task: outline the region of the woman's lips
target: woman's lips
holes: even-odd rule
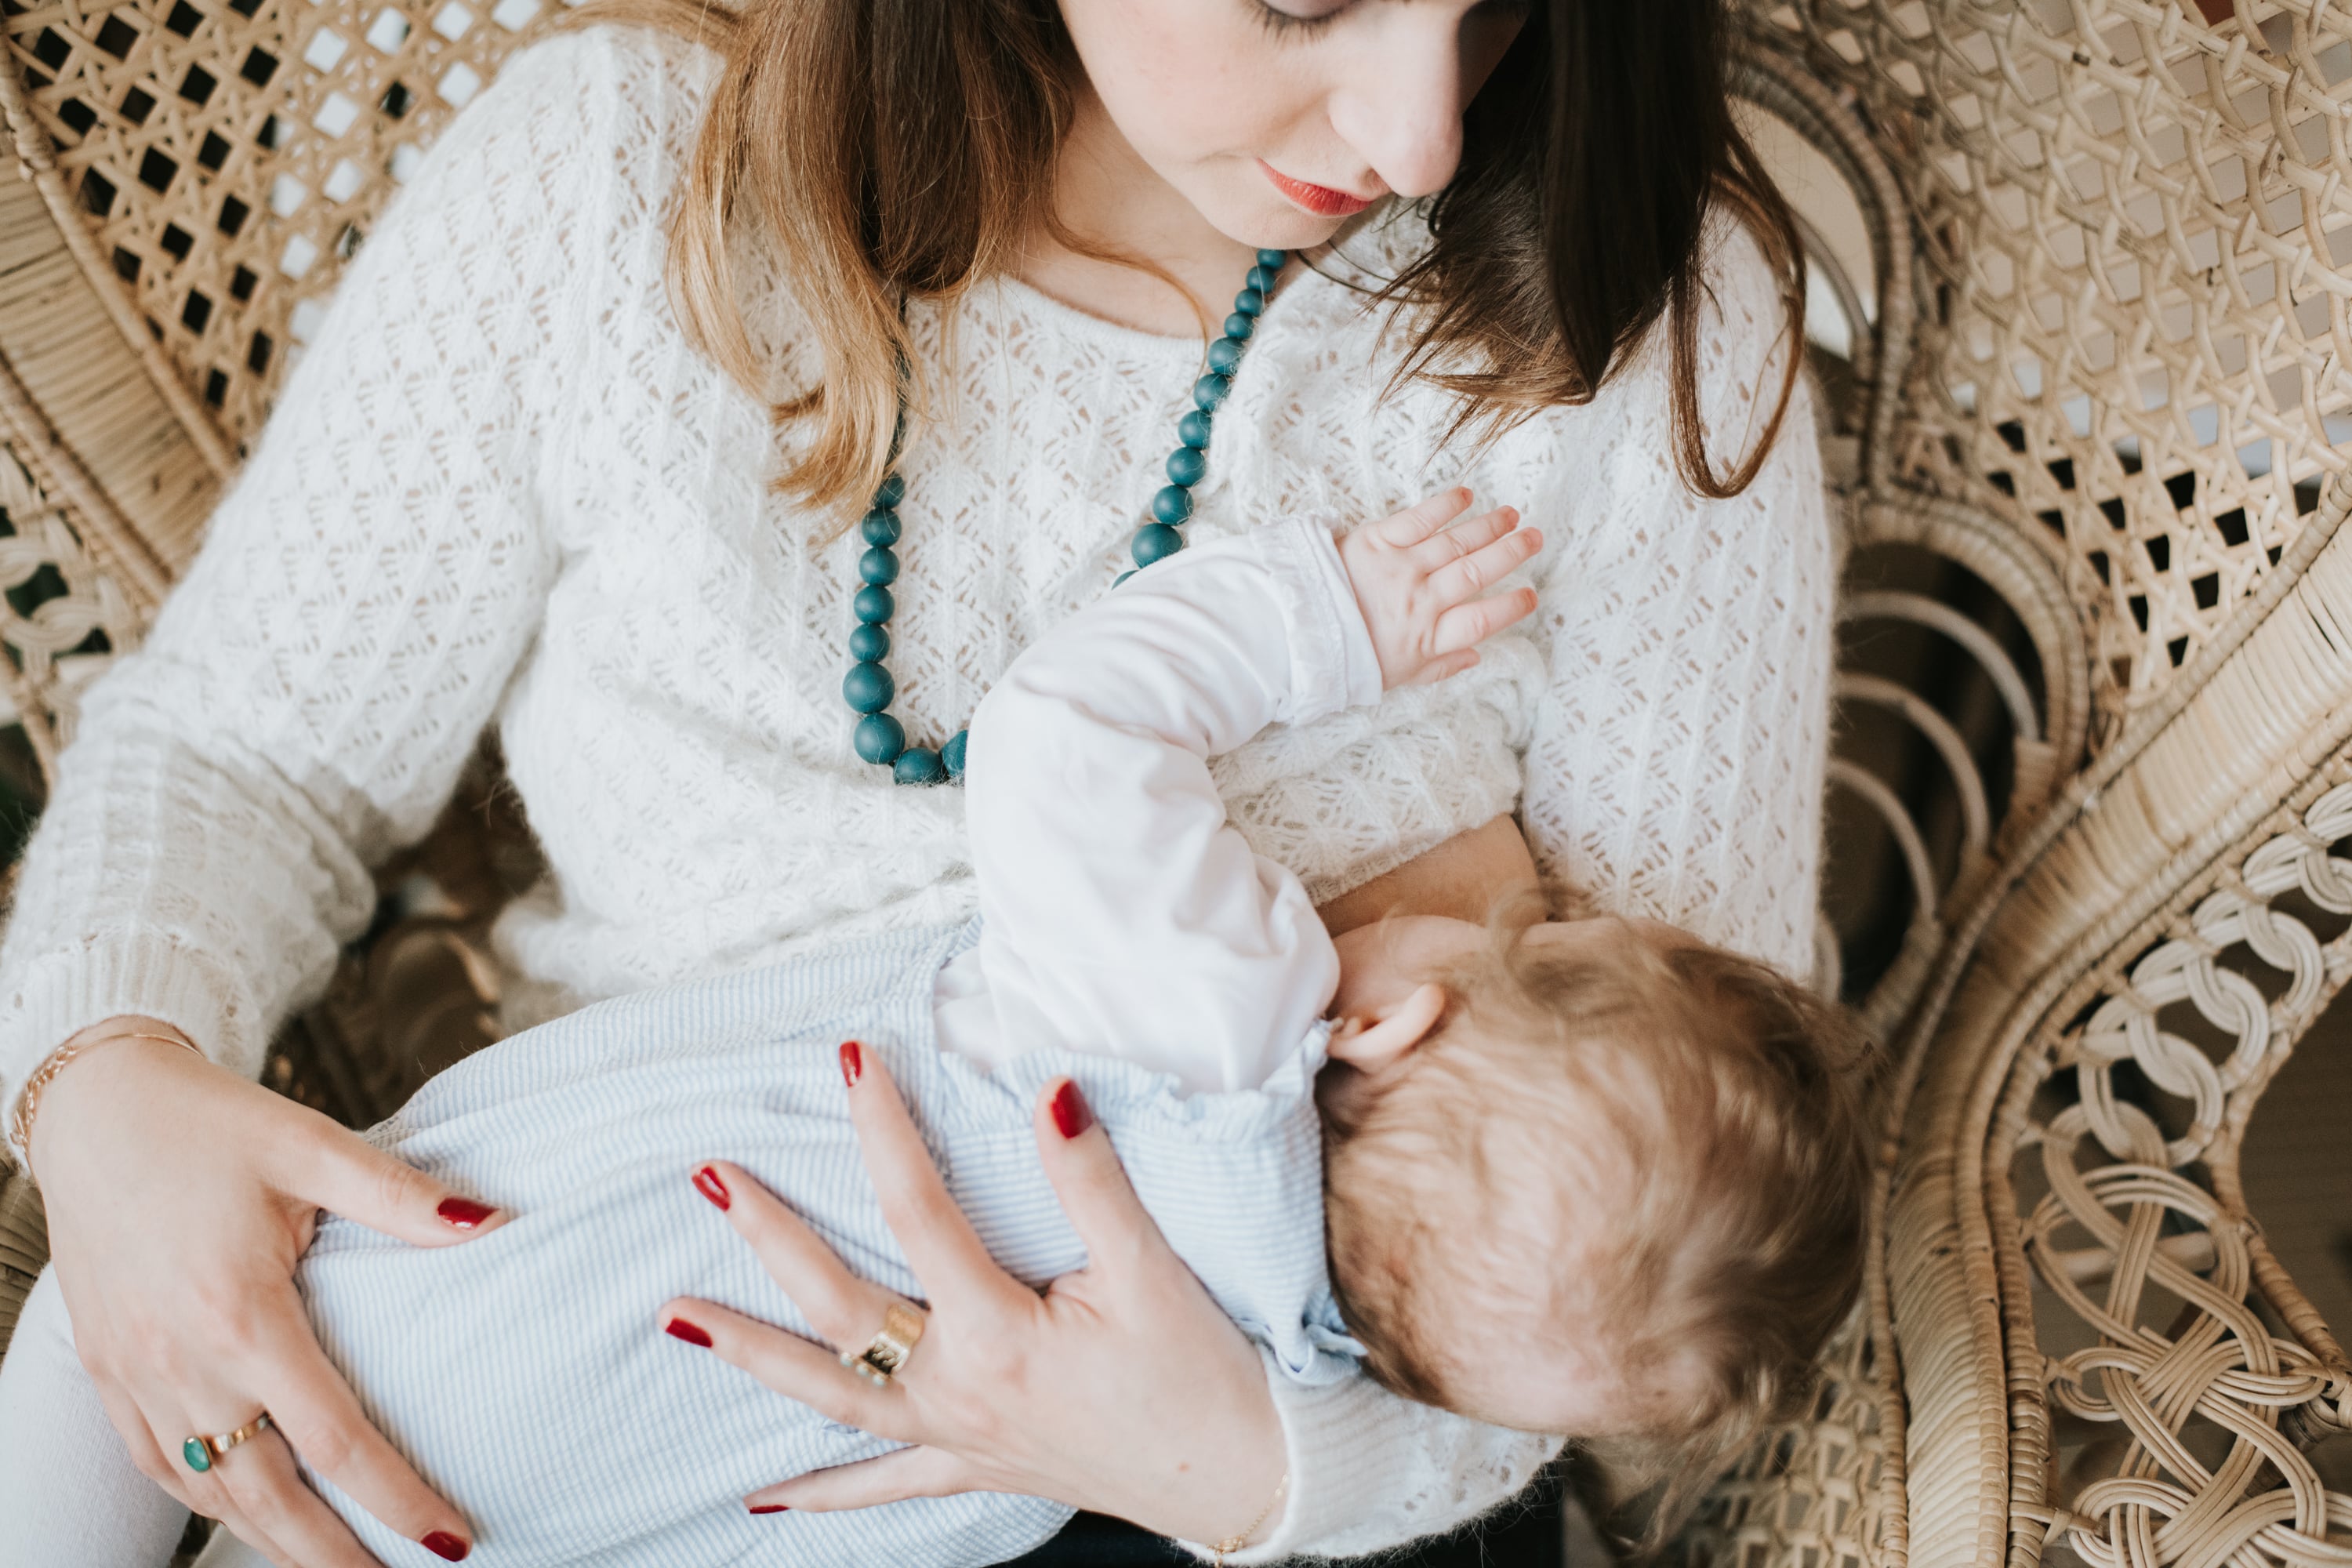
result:
[[[1370,199],[1355,196],[1345,192],[1294,179],[1282,174],[1260,159],[1258,163],[1270,181],[1289,200],[1313,213],[1328,216],[1346,216],[1361,211],[1372,205]]]

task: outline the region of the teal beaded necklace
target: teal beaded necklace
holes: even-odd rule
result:
[[[855,662],[843,681],[843,699],[859,716],[852,743],[862,761],[890,768],[898,785],[927,785],[961,780],[968,730],[960,730],[940,749],[908,744],[904,726],[887,711],[897,689],[884,661],[891,647],[887,626],[897,607],[889,589],[900,569],[894,547],[903,532],[897,509],[906,491],[903,479],[894,470],[880,483],[858,528],[866,548],[857,564],[862,585],[853,599],[854,626],[847,644]],[[1203,477],[1213,416],[1230,391],[1231,382],[1288,253],[1261,248],[1219,336],[1206,350],[1207,372],[1193,384],[1191,409],[1177,423],[1179,445],[1165,461],[1168,482],[1152,499],[1150,520],[1139,526],[1129,543],[1135,566],[1113,584],[1183,549],[1185,541],[1179,530],[1192,515],[1192,489]]]

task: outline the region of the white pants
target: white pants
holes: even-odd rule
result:
[[[78,1355],[63,1298],[51,1269],[37,1279],[0,1365],[0,1568],[166,1568],[189,1520],[189,1511],[135,1468]]]

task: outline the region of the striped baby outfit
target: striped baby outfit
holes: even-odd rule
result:
[[[832,1514],[748,1515],[742,1495],[795,1474],[874,1457],[894,1446],[772,1394],[742,1372],[661,1333],[656,1310],[676,1295],[701,1296],[805,1334],[807,1323],[688,1177],[703,1161],[733,1160],[783,1198],[858,1273],[919,1300],[923,1293],[880,1215],[847,1114],[835,1047],[856,1038],[887,1064],[950,1187],[992,1254],[1014,1275],[1038,1286],[1086,1261],[1037,1161],[1031,1110],[1041,1087],[1065,1072],[1077,1079],[1150,1213],[1223,1309],[1297,1382],[1323,1384],[1355,1370],[1325,1272],[1319,1126],[1311,1092],[1326,1038],[1318,1026],[1258,1089],[1184,1094],[1171,1077],[1105,1058],[1043,1050],[985,1068],[935,1048],[934,976],[978,939],[975,923],[864,939],[760,972],[656,990],[593,1006],[494,1046],[433,1080],[372,1138],[449,1186],[513,1212],[503,1227],[457,1248],[416,1249],[350,1222],[326,1216],[298,1276],[322,1346],[355,1386],[370,1416],[474,1524],[482,1567],[716,1568],[722,1564],[983,1564],[1019,1555],[1055,1534],[1071,1510],[1040,1499],[981,1493]],[[385,1563],[408,1562],[415,1550],[312,1474],[310,1480]]]

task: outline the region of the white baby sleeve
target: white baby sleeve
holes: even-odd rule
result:
[[[1255,1088],[1318,1019],[1337,981],[1337,960],[1313,905],[1291,871],[1255,855],[1229,823],[1206,763],[1275,722],[1300,723],[1381,696],[1379,666],[1328,525],[1295,518],[1188,551],[1138,575],[1041,638],[1013,665],[976,713],[969,743],[967,809],[983,922],[979,957],[1004,1054],[1055,1046],[1109,1055],[1174,1074],[1194,1091]]]

